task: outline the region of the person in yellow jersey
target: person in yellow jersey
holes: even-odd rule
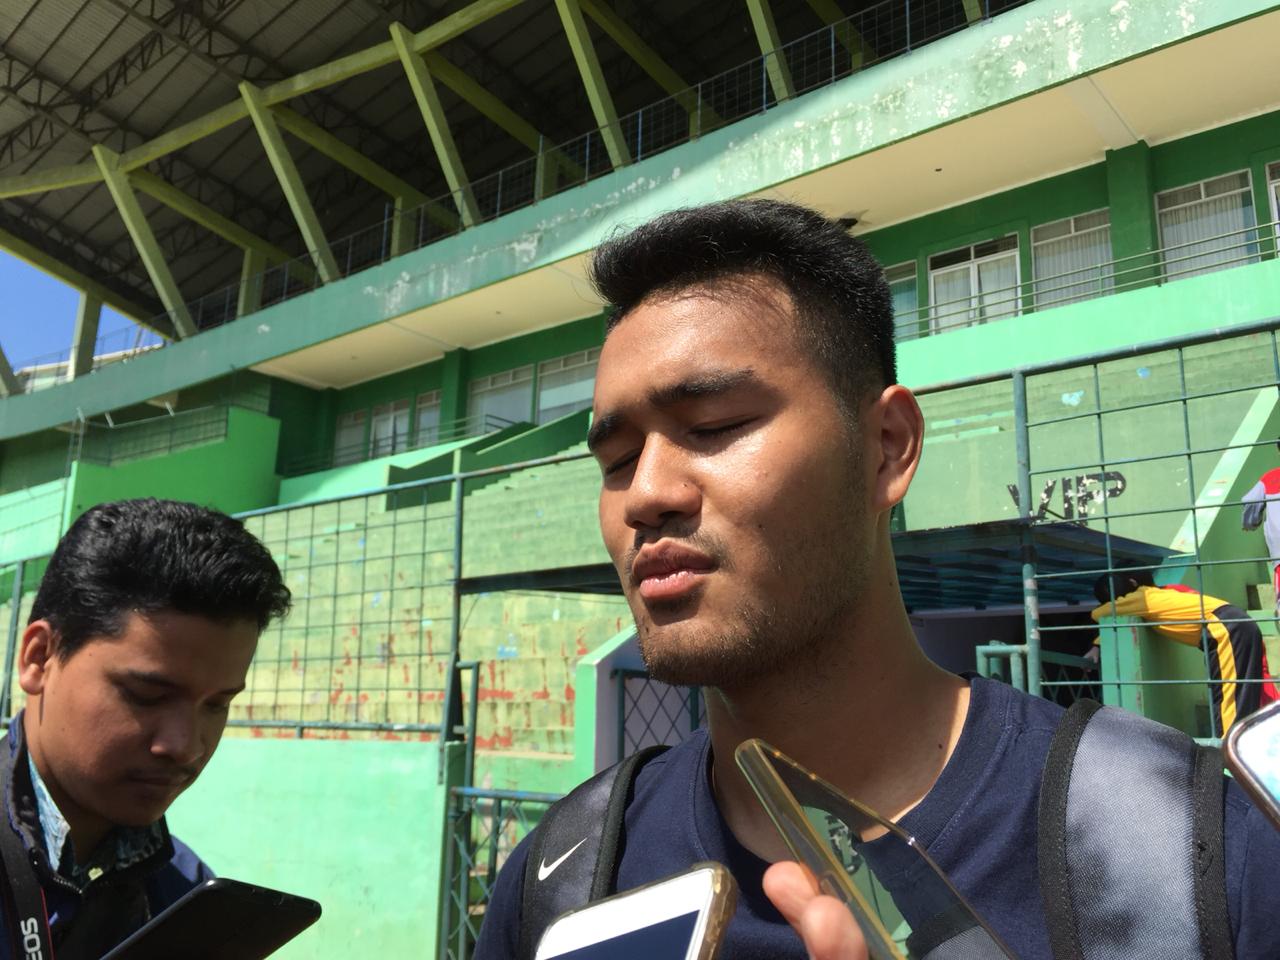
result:
[[[1163,637],[1194,647],[1209,647],[1207,659],[1216,735],[1223,736],[1237,720],[1257,710],[1260,705],[1280,698],[1275,684],[1271,680],[1260,628],[1247,612],[1229,603],[1180,584],[1156,586],[1149,571],[1131,571],[1102,576],[1095,584],[1094,593],[1100,605],[1090,612],[1095,622],[1106,616],[1137,616],[1145,621]],[[1099,651],[1097,638],[1086,656],[1097,663]]]

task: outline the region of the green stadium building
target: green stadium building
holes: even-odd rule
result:
[[[0,13],[0,246],[81,291],[74,337],[56,356],[0,358],[0,621],[8,632],[3,717],[23,702],[10,665],[44,563],[67,524],[95,503],[144,495],[191,500],[240,515],[279,560],[296,601],[292,615],[265,635],[216,762],[169,815],[174,828],[221,873],[319,898],[326,917],[281,956],[467,957],[500,861],[553,798],[627,751],[685,735],[700,723],[700,693],[649,682],[596,523],[599,475],[583,444],[605,318],[585,274],[593,248],[613,232],[679,206],[748,195],[793,199],[843,221],[883,263],[894,296],[901,380],[918,392],[928,426],[923,466],[893,524],[902,586],[923,647],[948,668],[990,674],[1061,703],[1086,694],[1215,739],[1206,656],[1122,617],[1103,620],[1099,673],[1081,658],[1095,637],[1093,582],[1104,570],[1141,568],[1249,611],[1279,664],[1271,560],[1261,532],[1242,530],[1242,496],[1280,462],[1280,268],[1275,227],[1280,219],[1280,5],[1252,0],[743,0],[699,5],[666,0],[201,0],[10,0]],[[117,313],[141,327],[110,328]]]

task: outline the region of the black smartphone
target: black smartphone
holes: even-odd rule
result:
[[[1251,796],[1276,827],[1280,830],[1280,702],[1270,706],[1238,721],[1231,729],[1224,745],[1226,761],[1236,779]]]
[[[108,953],[102,960],[258,960],[267,957],[316,921],[321,916],[321,905],[313,900],[225,878],[216,878],[197,886]]]

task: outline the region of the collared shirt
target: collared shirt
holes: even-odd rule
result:
[[[158,852],[164,845],[164,834],[158,823],[143,827],[114,827],[100,843],[86,863],[78,864],[70,834],[70,826],[52,798],[29,753],[27,758],[45,849],[49,862],[57,872],[81,889],[107,872],[126,868],[142,861]]]

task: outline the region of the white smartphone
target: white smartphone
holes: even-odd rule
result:
[[[1276,703],[1237,722],[1231,729],[1224,745],[1226,761],[1236,779],[1251,796],[1265,815],[1280,829],[1280,703]]]
[[[715,957],[736,903],[736,887],[730,873],[720,865],[708,862],[695,865],[688,871],[568,912],[553,922],[543,934],[535,954],[536,960],[710,960]]]

